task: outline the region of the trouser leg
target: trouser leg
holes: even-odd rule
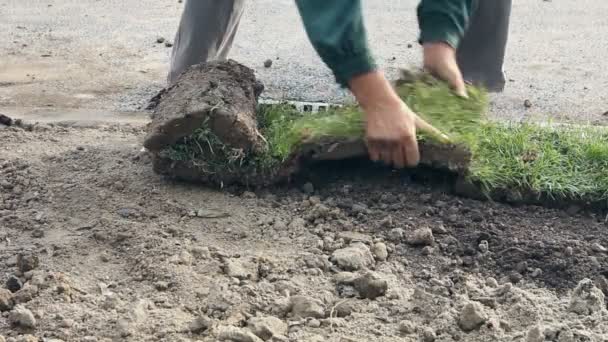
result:
[[[460,44],[457,52],[458,62],[465,80],[484,87],[491,91],[503,91],[505,84],[505,79],[503,67],[509,28],[512,0],[480,0],[463,40]]]
[[[244,8],[245,0],[187,0],[174,42],[171,58],[168,82],[173,83],[181,73],[191,66],[203,62],[226,59],[234,40]]]

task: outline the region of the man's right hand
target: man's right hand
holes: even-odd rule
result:
[[[365,112],[366,128],[366,140],[370,159],[376,161],[380,160],[390,165],[401,168],[405,166],[416,167],[420,158],[417,141],[416,130],[421,129],[442,138],[448,139],[446,136],[414,114],[398,96],[388,81],[381,72],[376,71],[358,76],[352,79],[350,83],[351,90]]]

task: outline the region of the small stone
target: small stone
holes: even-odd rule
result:
[[[530,100],[526,99],[524,102],[524,107],[527,108],[531,108],[532,106],[532,102]]]
[[[388,282],[382,279],[373,273],[369,272],[364,275],[354,280],[354,287],[362,298],[375,299],[386,294],[388,287]]]
[[[600,244],[596,242],[597,243],[593,243],[591,247],[593,251],[600,253],[604,253],[608,252],[608,249]]]
[[[32,234],[31,234],[33,238],[40,238],[44,237],[44,230],[40,229],[34,229],[36,230],[32,231]]]
[[[508,273],[508,278],[511,283],[516,284],[520,282],[523,278],[522,274],[516,271],[515,271]]]
[[[19,254],[17,257],[17,266],[19,270],[23,273],[33,270],[39,266],[39,259],[37,255],[33,254]]]
[[[264,317],[255,317],[251,318],[248,322],[248,326],[254,334],[265,341],[268,340],[274,336],[279,336],[286,335],[288,331],[288,327],[287,323],[276,317],[272,316],[268,316]]]
[[[435,249],[430,246],[426,246],[422,249],[421,254],[425,256],[429,256],[429,255],[433,254],[434,250]]]
[[[212,321],[209,317],[205,316],[197,316],[188,326],[189,331],[193,333],[199,333],[203,332],[207,330],[211,327],[213,322]]]
[[[601,290],[595,286],[592,280],[585,278],[578,283],[571,296],[568,310],[581,315],[589,315],[604,310],[604,299],[605,297]]]
[[[22,327],[27,328],[35,328],[37,323],[37,322],[33,314],[30,310],[26,308],[22,305],[17,305],[9,314],[9,319],[12,324]]]
[[[389,241],[390,240],[394,242],[400,242],[404,238],[405,232],[402,228],[393,228],[388,234]]]
[[[573,254],[573,248],[569,246],[569,248],[568,246],[565,250],[565,255],[568,256],[572,256]]]
[[[68,319],[67,318],[62,320],[61,319],[60,326],[64,328],[68,328],[73,327],[75,323],[74,320]]]
[[[448,230],[446,229],[444,225],[440,224],[439,225],[433,226],[431,229],[433,233],[439,235],[443,235],[448,234]]]
[[[474,330],[478,328],[482,325],[488,320],[488,316],[485,312],[483,307],[480,303],[474,302],[468,302],[464,307],[461,312],[459,316],[458,325],[463,331],[468,332]]]
[[[374,259],[372,253],[366,245],[362,243],[356,243],[346,248],[336,250],[332,255],[331,260],[341,268],[348,271],[353,271],[367,268],[374,264]]]
[[[290,299],[291,313],[294,318],[324,318],[325,314],[325,310],[321,302],[315,299],[309,297],[303,296],[291,296]]]
[[[493,288],[497,288],[498,286],[498,282],[495,278],[491,277],[488,277],[486,280],[486,285],[489,287]]]
[[[536,278],[537,278],[543,274],[542,269],[538,268],[537,268],[532,272],[531,277]]]
[[[157,37],[156,42],[159,44],[161,44],[165,42],[165,38],[163,37]]]
[[[356,312],[356,303],[355,301],[347,300],[349,301],[341,302],[335,306],[334,311],[335,317],[341,317],[341,318],[349,316],[354,312]]]
[[[18,278],[16,276],[12,275],[7,279],[6,284],[6,288],[13,293],[14,293],[20,290],[23,286],[22,281]]]
[[[308,326],[314,328],[319,328],[321,326],[321,322],[319,320],[312,318],[314,319],[309,320],[307,323]]]
[[[436,339],[436,335],[434,331],[430,328],[427,327],[426,329],[425,327],[422,333],[422,341],[425,342],[434,342]]]
[[[537,325],[530,329],[527,333],[526,338],[526,342],[541,342],[545,341],[545,337],[543,329],[539,326]]]
[[[400,332],[403,334],[412,334],[416,332],[416,327],[412,322],[404,320],[399,323],[398,328],[399,332]]]
[[[12,309],[14,305],[12,294],[9,290],[1,288],[0,289],[0,312],[8,311]]]
[[[169,48],[173,46],[173,43],[169,41],[165,41],[165,47]]]
[[[240,280],[245,280],[249,279],[253,277],[253,273],[248,271],[244,266],[240,259],[225,259],[223,267],[224,272],[230,277],[236,278]]]
[[[356,232],[349,231],[345,231],[343,232],[339,232],[337,235],[338,240],[340,238],[344,240],[348,244],[360,242],[361,243],[367,244],[371,244],[374,240],[368,235]]]
[[[487,253],[489,249],[489,245],[488,241],[484,240],[483,240],[479,243],[478,247],[479,251],[483,254]]]
[[[422,228],[416,230],[410,235],[408,239],[408,243],[415,246],[426,246],[433,245],[434,241],[433,231],[429,228]]]
[[[218,331],[219,331],[217,338],[221,341],[248,342],[259,342],[264,341],[251,332],[247,330],[231,326],[222,326],[224,327],[219,327]]]
[[[184,250],[182,250],[179,255],[179,264],[189,266],[191,265],[193,261],[193,257],[192,256],[188,251]]]
[[[308,182],[302,186],[302,190],[305,194],[309,194],[309,195],[314,193],[314,186],[312,183]],[[272,64],[272,61],[271,62]]]
[[[393,227],[394,223],[391,215],[388,215],[388,216],[381,220],[379,223],[381,227],[388,228]]]
[[[265,68],[269,68],[272,67],[273,63],[274,62],[270,59],[266,59],[268,60],[265,60],[264,65]]]
[[[575,338],[574,334],[571,329],[567,328],[565,328],[559,332],[557,342],[575,342]]]
[[[379,242],[373,245],[372,252],[376,259],[376,260],[381,261],[386,261],[388,257],[388,252],[387,247],[384,243],[380,242]]]
[[[159,291],[166,291],[169,287],[169,283],[165,281],[159,281],[154,284],[155,289]]]
[[[408,43],[407,46],[408,49],[412,48],[414,46],[410,43]]]
[[[194,246],[196,247],[191,248],[190,252],[197,258],[206,259],[210,258],[211,257],[211,253],[208,247]]]

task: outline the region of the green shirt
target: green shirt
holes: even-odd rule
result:
[[[368,46],[367,37],[362,14],[361,0],[296,0],[297,5],[308,36],[315,49],[325,63],[333,72],[338,83],[346,87],[351,78],[360,74],[376,70],[377,66]],[[473,11],[476,6],[478,0],[422,0],[418,8],[418,19],[421,32],[420,37],[421,43],[430,42],[444,42],[456,48],[464,34]]]

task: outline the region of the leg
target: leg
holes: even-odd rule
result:
[[[226,59],[231,47],[238,28],[239,22],[243,12],[245,0],[187,0],[175,39],[171,57],[171,63],[168,78],[169,84],[173,83],[182,72],[191,66],[203,62]]]
[[[468,29],[457,51],[458,63],[466,81],[484,86],[490,91],[500,92],[504,89],[505,79],[503,68],[504,59],[508,37],[509,23],[512,0],[481,0],[473,16]]]

